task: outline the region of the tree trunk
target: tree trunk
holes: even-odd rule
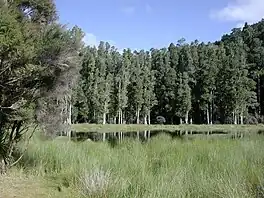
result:
[[[122,124],[126,124],[126,121],[125,114],[122,110]]]
[[[107,124],[106,123],[106,113],[103,113],[103,125]]]
[[[180,118],[180,124],[183,124],[182,118]]]
[[[148,112],[148,124],[151,125],[151,121],[149,120],[151,120],[150,115],[150,109]]]
[[[213,120],[213,92],[212,89],[210,93],[211,95],[211,99],[210,112],[209,111],[210,117],[210,123],[212,126]]]
[[[210,120],[209,109],[209,104],[206,110],[207,122],[208,126],[210,124]]]
[[[114,120],[114,124],[118,124],[116,122],[117,119],[115,115]]]
[[[237,116],[235,112],[233,113],[234,115],[234,124],[237,125]]]
[[[116,124],[120,124],[120,111],[118,109],[118,123]]]
[[[137,107],[136,115],[136,119],[137,117],[136,122],[138,125],[139,123],[139,115],[140,111]]]
[[[189,111],[186,111],[185,120],[185,124],[188,124],[188,121]]]
[[[147,115],[145,115],[144,118],[144,124],[147,125],[148,124],[147,121]]]
[[[213,123],[213,101],[210,106],[210,125],[214,124]]]
[[[67,136],[70,137],[71,137],[71,118],[72,114],[71,116],[72,112],[71,97],[69,97],[69,106],[68,111],[67,126]]]
[[[121,109],[120,112],[120,124],[123,124],[123,113]]]
[[[192,126],[193,122],[192,118],[190,118],[190,119],[190,123]]]
[[[137,132],[137,137],[139,141],[140,139],[140,135],[138,130]]]
[[[243,111],[241,109],[240,118],[240,124],[244,125],[242,124],[244,124],[244,120]]]
[[[96,111],[94,109],[93,118],[96,123],[97,123],[96,115]]]
[[[122,124],[122,111],[121,108],[118,112],[118,124]]]

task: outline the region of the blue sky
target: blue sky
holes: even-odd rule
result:
[[[97,45],[100,40],[107,41],[120,49],[127,48],[148,50],[152,47],[159,48],[168,46],[171,42],[175,42],[184,37],[188,42],[197,39],[200,41],[214,41],[220,39],[222,34],[230,32],[233,27],[238,27],[246,21],[252,23],[259,21],[264,15],[264,0],[77,0],[73,1],[69,0],[55,0],[59,14],[61,22],[70,26],[77,25],[86,33],[85,42],[90,45]]]

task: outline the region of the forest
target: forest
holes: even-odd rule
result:
[[[78,85],[74,90],[72,120],[75,123],[147,124],[156,123],[157,116],[163,116],[168,124],[252,124],[263,123],[264,118],[264,19],[257,23],[252,25],[245,24],[243,28],[234,28],[230,34],[223,35],[220,41],[206,43],[196,40],[190,43],[185,42],[184,38],[161,49],[156,49],[133,51],[128,48],[119,54],[118,49],[106,42],[100,42],[98,47],[86,46],[83,50],[83,57]]]

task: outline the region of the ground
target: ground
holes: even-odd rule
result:
[[[42,177],[38,176],[35,176],[31,174],[26,174],[15,170],[11,170],[10,172],[5,175],[1,176],[0,177],[0,198],[58,198],[63,197],[67,198],[74,197],[72,192],[69,191],[69,189],[63,188],[57,185],[53,182],[54,181],[50,182]]]

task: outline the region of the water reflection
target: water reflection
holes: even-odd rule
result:
[[[72,135],[71,139],[74,141],[92,141],[96,142],[101,141],[107,141],[111,143],[112,144],[120,143],[121,142],[125,139],[136,139],[142,142],[145,142],[156,136],[163,134],[167,135],[173,139],[185,139],[190,140],[196,138],[209,139],[220,138],[235,139],[239,139],[251,136],[252,134],[253,133],[245,132],[232,132],[230,133],[222,131],[206,131],[202,132],[198,131],[175,131],[156,130],[152,131],[147,131],[125,132],[113,132],[109,133],[91,132],[73,132]],[[264,131],[258,131],[260,132],[254,134],[264,134]]]

